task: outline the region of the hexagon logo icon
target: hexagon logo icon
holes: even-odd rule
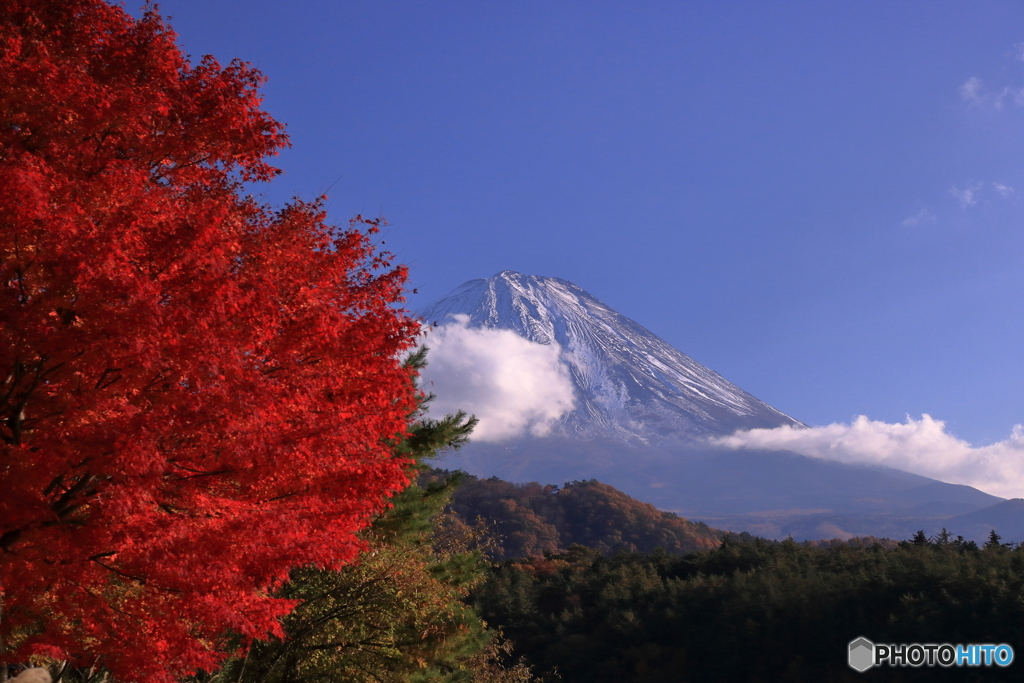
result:
[[[872,667],[874,662],[874,644],[862,636],[849,643],[849,652],[848,657],[849,666],[859,672],[863,672]]]

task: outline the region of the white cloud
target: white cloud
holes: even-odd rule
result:
[[[461,409],[478,417],[480,421],[472,436],[477,441],[504,441],[527,433],[536,436],[546,435],[558,419],[574,408],[574,391],[568,368],[562,361],[560,346],[532,342],[509,330],[468,327],[468,315],[455,315],[452,323],[430,329],[425,342],[430,349],[422,379],[423,388],[437,395],[430,405],[430,414],[436,417]]]
[[[991,203],[992,198],[1007,200],[1013,200],[1016,195],[1016,191],[1014,187],[1002,183],[985,181],[987,182],[971,182],[962,186],[954,185],[949,189],[949,194],[954,197],[963,209],[968,209],[982,201],[987,205]],[[903,221],[903,225],[911,225],[916,224],[918,216],[914,216]],[[923,211],[918,214],[923,215]]]
[[[981,80],[975,77],[971,77],[958,88],[961,98],[972,105],[982,107],[987,107],[998,111],[1002,109],[1005,103],[1009,102],[1017,106],[1024,106],[1024,88],[1014,88],[1007,86],[998,91],[990,91]]]
[[[966,209],[974,205],[978,202],[977,192],[982,188],[982,183],[973,183],[963,189],[956,186],[951,187],[949,191],[952,196],[956,198],[961,207]]]
[[[1014,54],[1015,58],[1019,61],[1024,61],[1024,43],[1016,43],[1014,46]]]
[[[737,449],[768,449],[789,450],[808,456],[844,462],[883,465],[952,483],[970,485],[992,494],[1007,497],[1024,497],[1024,428],[1015,425],[1010,438],[988,446],[976,447],[945,432],[945,423],[924,414],[920,420],[907,419],[906,424],[890,424],[860,416],[851,424],[833,424],[825,427],[797,428],[786,426],[773,429],[755,429],[711,440],[716,444]]]
[[[907,218],[902,221],[902,226],[912,226],[935,221],[936,217],[933,212],[926,208],[921,208],[916,214]]]
[[[986,97],[984,93],[985,89],[981,80],[975,77],[970,77],[964,84],[960,86],[959,91],[963,100],[974,103],[983,103]]]

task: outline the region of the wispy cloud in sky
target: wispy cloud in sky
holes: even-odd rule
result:
[[[1024,88],[1015,88],[1007,86],[999,90],[990,90],[978,77],[971,77],[958,88],[959,92],[962,99],[974,106],[985,107],[998,110],[1009,104],[1017,106],[1024,106]]]
[[[962,208],[968,208],[978,203],[978,192],[983,187],[983,183],[972,183],[965,187],[954,186],[950,188],[949,192],[958,202]]]
[[[989,204],[994,200],[999,200],[1015,202],[1017,193],[1015,187],[999,182],[983,182],[973,181],[958,185],[954,185],[949,188],[948,192],[963,209],[968,209],[980,203]],[[903,225],[912,225],[922,222],[927,219],[927,212],[923,209],[918,214],[904,220]]]
[[[970,102],[979,103],[983,101],[985,89],[980,79],[971,76],[964,84],[960,86],[959,91],[963,100]]]
[[[925,223],[934,222],[936,218],[935,214],[927,208],[921,208],[917,213],[904,219],[901,224],[906,227],[920,225]]]
[[[996,182],[992,183],[992,184],[997,193],[1001,196],[1005,198],[1009,198],[1015,195],[1015,188]]]
[[[544,345],[529,341],[509,330],[468,327],[468,316],[458,314],[451,323],[429,330],[425,342],[430,349],[422,381],[423,388],[437,395],[430,405],[430,414],[436,417],[462,409],[477,416],[480,421],[472,436],[477,441],[502,441],[526,434],[544,436],[560,417],[574,408],[574,392],[568,368],[560,359],[561,349],[556,345]]]
[[[988,446],[976,447],[946,432],[945,423],[924,414],[919,421],[908,417],[905,424],[892,424],[860,416],[850,424],[834,424],[823,427],[803,428],[784,427],[737,432],[731,436],[712,439],[713,443],[730,448],[788,450],[808,456],[850,463],[884,465],[951,483],[970,485],[992,494],[1007,497],[1024,497],[1024,427],[1016,426],[1008,439]]]

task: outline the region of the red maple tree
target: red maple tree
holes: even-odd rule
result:
[[[249,638],[273,632],[293,604],[270,596],[293,566],[336,566],[353,558],[359,549],[354,533],[407,481],[406,464],[390,448],[418,403],[412,376],[398,358],[413,342],[418,325],[394,304],[401,301],[406,272],[370,244],[373,220],[341,229],[327,225],[321,204],[296,202],[276,213],[243,195],[243,182],[268,180],[277,172],[265,160],[288,142],[281,126],[260,109],[262,75],[244,63],[190,62],[179,52],[175,35],[153,10],[138,20],[99,0],[0,0],[0,601],[0,659],[15,660],[36,653],[107,667],[122,680],[163,681],[222,661],[228,634]]]

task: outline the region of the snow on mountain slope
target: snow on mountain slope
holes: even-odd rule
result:
[[[732,433],[736,430],[802,424],[767,405],[669,345],[647,329],[615,311],[572,283],[558,278],[523,275],[509,270],[488,279],[471,280],[420,313],[428,324],[448,324],[456,314],[469,315],[469,326],[512,330],[528,340],[545,345],[558,344],[576,390],[577,408],[560,419],[557,430],[571,438],[606,438],[653,445]]]

